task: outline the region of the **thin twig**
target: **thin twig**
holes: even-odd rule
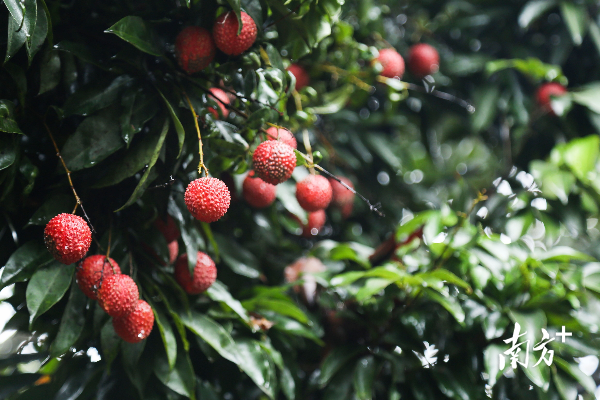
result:
[[[198,116],[195,111],[190,99],[185,91],[183,93],[187,101],[193,116],[195,127],[196,128],[199,142],[199,153],[200,159],[198,169],[198,173],[202,176],[202,171],[203,169],[208,178],[209,173],[207,168],[204,163],[203,154],[203,146],[202,141],[201,134],[198,122]]]
[[[96,233],[96,232],[90,220],[76,191],[74,187],[73,182],[71,178],[71,173],[66,164],[59,150],[56,142],[48,125],[47,124],[44,116],[43,120],[43,124],[47,131],[55,149],[57,155],[60,160],[67,175],[68,181],[76,200],[76,205],[72,213],[75,214],[78,206],[80,206],[86,220],[90,227],[92,233]]]

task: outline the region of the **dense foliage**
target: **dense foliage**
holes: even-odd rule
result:
[[[497,1],[297,0],[117,1],[4,0],[0,22],[7,35],[0,83],[0,313],[12,315],[0,337],[0,398],[12,399],[235,399],[403,399],[557,399],[594,398],[595,380],[578,369],[577,358],[600,354],[600,227],[600,92],[598,4],[592,1]],[[57,214],[74,210],[94,227],[91,254],[109,254],[135,282],[155,313],[154,329],[148,338],[134,345],[118,339],[108,315],[77,288],[75,266],[55,262],[42,241],[44,226]],[[176,64],[175,37],[186,25],[211,29],[218,15],[228,10],[248,12],[259,28],[256,43],[239,57],[217,52],[215,60],[200,73],[187,74]],[[277,186],[277,202],[262,210],[253,209],[241,196],[242,181],[252,166],[252,154],[270,126],[287,126],[298,139],[297,166],[291,179]],[[329,207],[325,227],[316,235],[301,235],[308,216],[295,199],[295,183],[307,176],[314,160],[317,172],[348,177],[366,201],[355,197],[352,210]],[[168,243],[155,224],[171,216],[179,230],[178,248],[193,267],[198,250],[208,253],[217,263],[217,281],[202,295],[187,295],[174,279]],[[183,202],[187,183],[199,177],[200,152],[211,176],[222,178],[231,189],[232,203],[224,217],[211,225],[194,219]],[[408,70],[401,80],[379,76],[378,50],[392,47],[405,57],[415,43],[430,43],[440,54],[439,72],[420,81]],[[517,322],[531,344],[529,367],[499,367]],[[535,89],[548,80],[567,86],[568,94],[551,98],[551,110],[536,104]],[[542,328],[549,333],[554,360],[549,367],[532,348],[542,339]],[[293,61],[310,75],[309,85],[296,91],[296,77],[286,69]],[[217,86],[229,92],[229,108],[207,93]],[[563,328],[574,334],[564,342],[554,335]],[[54,139],[70,173],[68,177],[53,145]],[[82,205],[77,206],[70,179]]]

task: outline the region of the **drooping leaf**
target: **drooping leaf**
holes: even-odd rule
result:
[[[356,397],[360,400],[370,400],[372,397],[375,377],[377,372],[377,367],[375,358],[371,355],[358,360],[356,364],[353,381]]]
[[[128,16],[123,18],[105,31],[105,32],[114,34],[131,44],[140,50],[146,53],[157,56],[161,56],[163,51],[158,47],[155,33],[142,18],[135,16]]]
[[[210,318],[195,312],[193,312],[188,316],[183,316],[182,320],[186,327],[206,342],[224,358],[237,364],[240,362],[238,358],[235,343],[230,334],[219,324]]]
[[[562,1],[560,5],[561,11],[562,14],[574,44],[580,46],[587,30],[587,22],[588,16],[585,7],[566,1]]]
[[[38,95],[45,93],[55,88],[60,83],[61,62],[58,51],[54,49],[47,49],[44,54],[40,68],[40,88]]]
[[[18,248],[9,258],[5,266],[2,271],[2,275],[0,279],[0,287],[4,287],[14,282],[26,280],[32,275],[34,271],[49,263],[53,260],[50,254],[42,243],[37,241],[31,241]]]
[[[69,298],[59,328],[57,335],[50,348],[51,356],[58,357],[67,352],[80,336],[85,324],[85,309],[87,301],[87,297],[79,288],[75,280],[73,278]]]
[[[70,285],[74,270],[74,264],[67,265],[54,261],[50,265],[35,272],[28,284],[26,292],[27,308],[30,314],[30,327],[36,319],[47,311],[63,297]]]
[[[214,301],[218,301],[223,303],[233,310],[244,322],[249,322],[249,317],[246,310],[239,301],[234,298],[230,293],[224,284],[217,280],[208,288],[206,292],[209,297]]]

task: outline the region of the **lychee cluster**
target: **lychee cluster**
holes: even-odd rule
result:
[[[153,327],[154,321],[154,315],[151,307],[143,300],[139,300],[139,292],[136,282],[129,276],[121,273],[119,265],[111,258],[101,255],[93,255],[84,259],[82,263],[77,267],[76,276],[78,286],[87,297],[97,301],[101,308],[114,319],[112,321],[115,332],[124,340],[130,343],[136,343],[148,337]]]
[[[212,33],[206,29],[195,26],[189,26],[180,31],[175,41],[175,51],[177,60],[180,66],[186,73],[191,74],[201,71],[205,68],[214,60],[217,48],[227,55],[239,55],[251,47],[255,42],[257,35],[257,28],[253,19],[245,12],[241,12],[242,29],[238,35],[239,24],[235,12],[229,11],[219,16],[213,26]]]
[[[415,45],[410,48],[408,58],[408,70],[416,77],[421,79],[428,75],[436,73],[439,69],[439,54],[435,48],[425,43],[421,43]],[[380,74],[382,77],[401,79],[405,71],[405,63],[403,58],[394,48],[386,48],[379,51],[379,55],[377,61],[382,64],[383,69]]]

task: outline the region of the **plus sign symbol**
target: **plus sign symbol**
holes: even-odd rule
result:
[[[562,332],[560,332],[556,333],[556,337],[561,337],[562,344],[563,343],[565,343],[565,340],[567,336],[570,337],[572,336],[572,332],[566,332],[565,327],[566,326],[562,326]]]

